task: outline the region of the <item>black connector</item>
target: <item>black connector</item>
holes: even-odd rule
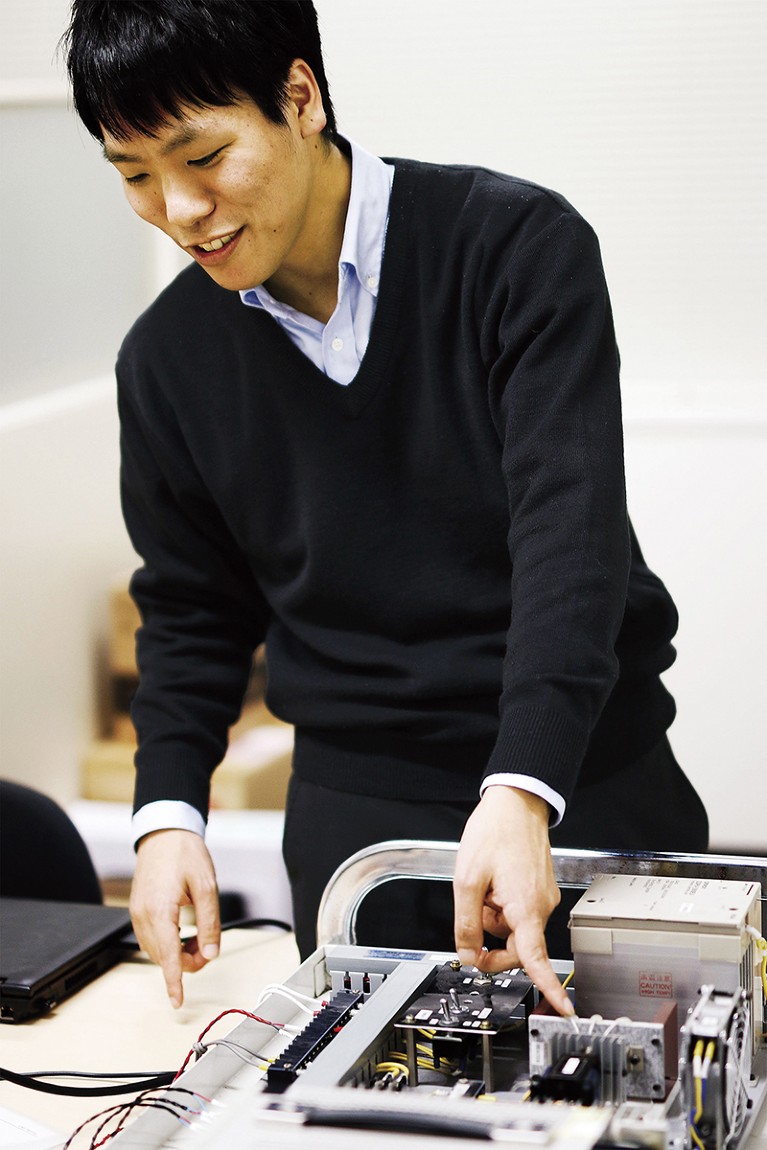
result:
[[[563,1054],[543,1075],[536,1075],[531,1078],[530,1089],[530,1098],[541,1101],[548,1100],[573,1102],[585,1106],[589,1106],[599,1099],[599,1088],[600,1078],[598,1061],[591,1051]]]
[[[347,1022],[355,1006],[363,1001],[363,994],[344,990],[336,993],[330,1001],[289,1045],[267,1071],[267,1093],[281,1093],[295,1080],[300,1070],[308,1064]]]

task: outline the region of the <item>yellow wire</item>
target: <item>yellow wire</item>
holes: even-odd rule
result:
[[[376,1065],[375,1068],[376,1072],[397,1072],[407,1077],[409,1076],[409,1071],[407,1067],[395,1062],[383,1062]]]
[[[562,983],[562,988],[565,989],[568,987],[573,978],[575,972],[574,967],[566,977]]]
[[[699,1137],[695,1129],[691,1124],[690,1128],[690,1132],[693,1142],[695,1143],[699,1150],[705,1150],[705,1148]]]
[[[435,1070],[433,1059],[421,1057],[416,1059],[416,1064],[419,1068],[431,1070]],[[405,1053],[398,1051],[391,1051],[388,1057],[393,1060],[398,1059],[406,1063],[407,1057]],[[445,1060],[441,1060],[443,1065],[454,1066],[454,1063],[446,1063]]]
[[[700,1059],[702,1058],[704,1049],[704,1041],[700,1038],[694,1046],[693,1055],[693,1067],[695,1098],[696,1109],[692,1119],[691,1130],[696,1122],[697,1123],[701,1116],[703,1107],[702,1100],[702,1082],[700,1072]],[[698,1071],[695,1070],[695,1062],[698,1061]]]
[[[766,1000],[767,998],[767,940],[764,936],[759,936],[755,929],[749,927],[747,932],[754,937],[755,945],[759,950],[765,952],[760,965],[760,973],[763,989],[763,993]]]

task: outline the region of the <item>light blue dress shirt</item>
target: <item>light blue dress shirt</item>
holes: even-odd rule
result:
[[[319,369],[340,385],[347,386],[357,373],[368,343],[377,301],[394,168],[349,140],[352,160],[351,191],[339,263],[338,301],[332,316],[325,325],[274,298],[262,284],[239,293],[244,305],[265,309]],[[183,829],[204,835],[205,823],[198,811],[189,804],[174,799],[148,803],[133,815],[132,829],[135,842],[148,833],[163,829]],[[536,778],[519,774],[498,774],[487,777],[482,783],[480,794],[490,785],[509,785],[537,794],[549,803],[553,812],[552,825],[560,822],[565,810],[564,798]]]
[[[352,184],[338,268],[338,292],[336,308],[326,325],[274,298],[263,284],[239,293],[244,304],[268,311],[294,342],[322,371],[337,383],[347,385],[355,376],[367,347],[377,299],[394,168],[350,141],[352,157]]]

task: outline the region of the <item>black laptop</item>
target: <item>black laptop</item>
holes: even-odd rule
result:
[[[100,905],[17,898],[0,897],[0,1022],[20,1022],[44,1013],[88,983],[126,954],[125,940],[132,929],[127,909]]]

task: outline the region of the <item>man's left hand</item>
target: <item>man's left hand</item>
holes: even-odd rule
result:
[[[490,785],[467,822],[457,856],[454,882],[456,947],[461,962],[491,973],[522,966],[546,999],[562,1015],[573,1015],[573,1007],[549,961],[544,935],[545,923],[561,899],[554,877],[548,834],[549,807],[545,800],[529,792],[502,785]],[[483,931],[507,940],[505,948],[487,951],[483,946]]]

